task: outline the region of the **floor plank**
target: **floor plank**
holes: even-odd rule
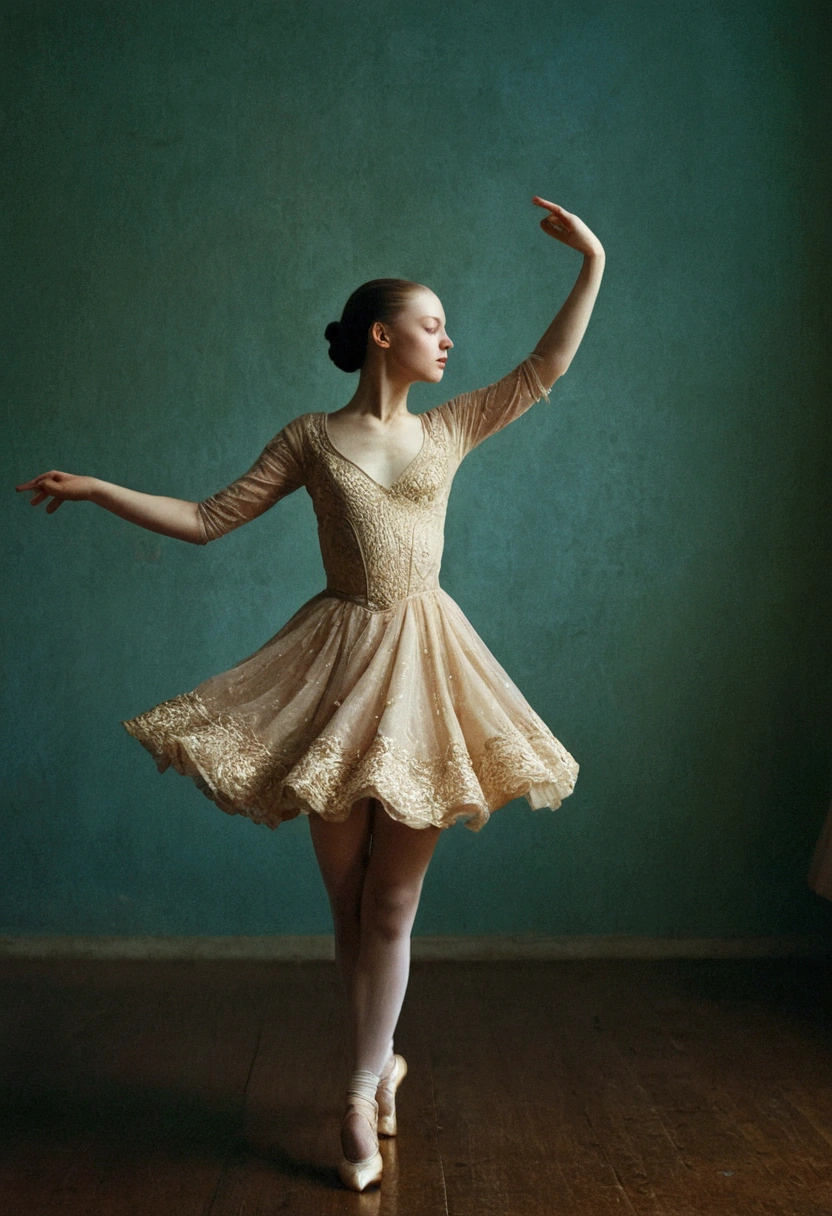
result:
[[[335,1168],[347,1063],[346,1010],[333,962],[151,962],[0,959],[0,1211],[22,1216],[234,1216],[276,1213],[318,1216],[357,1211],[410,1216],[611,1216],[828,1216],[832,1205],[832,985],[828,959],[415,962],[395,1042],[410,1066],[398,1096],[400,1135],[381,1144],[386,1166],[382,1187],[358,1196],[341,1188]]]

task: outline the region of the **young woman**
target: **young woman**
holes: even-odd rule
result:
[[[395,1093],[406,1072],[405,1060],[393,1051],[393,1037],[409,978],[410,936],[426,871],[441,830],[460,820],[476,832],[493,811],[524,795],[532,808],[558,807],[574,788],[579,766],[531,707],[438,581],[447,501],[455,471],[471,449],[527,411],[568,368],[584,335],[603,274],[605,255],[599,240],[578,217],[535,195],[533,202],[545,210],[543,231],[584,256],[575,286],[531,354],[503,379],[417,415],[406,408],[412,383],[441,381],[451,347],[442,303],[430,289],[407,280],[385,279],[365,283],[349,297],[340,320],[325,327],[330,357],[345,372],[361,371],[355,394],[341,410],[305,413],[282,428],[244,475],[201,503],[145,494],[93,478],[52,470],[16,487],[52,513],[66,500],[89,500],[146,529],[200,545],[216,540],[304,485],[313,501],[327,582],[262,648],[229,670],[122,723],[152,754],[160,772],[172,765],[224,810],[272,827],[305,813],[333,916],[337,964],[350,1002],[353,1060],[342,1127],[339,1174],[344,1184],[359,1191],[382,1179],[378,1134],[396,1134]]]

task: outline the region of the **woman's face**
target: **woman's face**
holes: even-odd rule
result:
[[[404,307],[390,323],[376,322],[371,330],[371,340],[386,350],[386,365],[392,373],[410,381],[438,382],[442,379],[449,349],[454,345],[446,333],[446,319],[440,300],[431,290],[425,288],[410,294]]]

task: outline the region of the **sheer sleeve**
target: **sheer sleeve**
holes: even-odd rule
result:
[[[248,471],[223,489],[197,504],[201,535],[199,543],[204,544],[216,539],[262,514],[280,500],[304,485],[304,467],[302,446],[295,419],[273,437]]]
[[[519,417],[543,396],[548,401],[550,391],[541,380],[535,364],[543,358],[533,351],[515,369],[499,380],[485,387],[459,395],[436,408],[443,417],[456,445],[457,456],[460,461],[478,444]]]

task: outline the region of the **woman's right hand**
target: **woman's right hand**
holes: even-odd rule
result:
[[[89,501],[97,479],[86,476],[80,476],[55,470],[51,470],[25,483],[15,486],[16,491],[34,491],[34,496],[29,504],[35,507],[51,496],[53,500],[46,508],[47,513],[54,513],[64,501]]]

